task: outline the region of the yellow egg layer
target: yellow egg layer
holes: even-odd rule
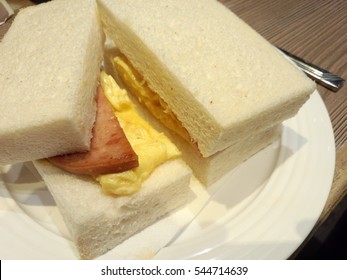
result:
[[[164,134],[157,131],[150,126],[138,113],[135,105],[129,98],[126,90],[120,88],[113,78],[102,71],[100,81],[105,95],[113,107],[120,124],[127,138],[138,157],[139,163],[139,167],[124,172],[97,176],[97,180],[101,185],[103,189],[106,193],[111,193],[117,195],[130,195],[136,192],[140,189],[143,182],[153,171],[156,167],[165,162],[180,156],[180,152],[177,148]]]
[[[147,83],[134,67],[131,64],[125,56],[118,56],[114,58],[114,65],[123,82],[135,96],[136,96],[140,103],[147,107],[148,110],[167,127],[175,132],[188,141],[190,141],[190,137],[188,132],[182,125],[182,123],[178,120],[176,116],[170,109],[165,101],[156,93],[149,87]]]

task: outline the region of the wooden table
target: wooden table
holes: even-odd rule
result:
[[[219,0],[272,43],[288,51],[336,74],[347,80],[347,1],[343,0],[285,0],[281,1],[275,0]],[[329,113],[334,130],[336,146],[336,168],[330,195],[322,214],[311,234],[304,243],[304,245],[340,202],[347,192],[347,85],[347,81],[345,86],[337,93],[328,90],[320,86],[317,87]],[[7,1],[16,7],[30,5],[30,1],[26,0]],[[0,27],[0,39],[9,26],[9,23]]]

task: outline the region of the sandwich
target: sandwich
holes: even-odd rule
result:
[[[199,0],[185,1],[170,0],[162,2],[156,2],[148,0],[98,0],[103,27],[108,38],[112,40],[122,55],[116,58],[111,58],[126,87],[155,115],[184,140],[174,141],[180,148],[185,150],[183,157],[192,168],[196,176],[206,185],[210,185],[245,159],[277,139],[281,130],[281,123],[296,114],[315,89],[315,84],[283,57],[274,47],[223,5],[216,0]]]
[[[207,186],[216,181],[238,164],[277,139],[281,132],[281,122],[295,114],[314,90],[314,83],[287,61],[264,39],[221,4],[213,0],[171,0],[165,1],[133,0],[96,0],[79,1],[57,0],[31,8],[46,24],[45,29],[57,29],[54,39],[83,41],[84,46],[73,42],[63,55],[60,49],[46,54],[45,69],[64,60],[60,68],[74,66],[75,70],[63,76],[44,71],[34,84],[24,81],[23,91],[43,82],[48,87],[47,78],[58,77],[52,89],[43,87],[29,98],[41,102],[38,111],[54,100],[52,117],[46,108],[31,122],[21,123],[22,117],[11,119],[12,130],[1,120],[1,143],[8,147],[0,149],[3,164],[31,159],[49,189],[64,219],[81,258],[85,259],[96,258],[193,198],[190,183],[192,173]],[[122,151],[116,159],[116,171],[109,171],[108,149],[100,155],[94,156],[94,147],[109,141],[102,138],[99,142],[93,133],[100,130],[98,124],[105,104],[110,107],[119,124],[124,134]],[[109,58],[104,50],[100,52],[104,55],[104,62],[111,61],[113,68],[100,72],[99,48],[104,45],[102,29],[121,54]],[[31,13],[22,11],[14,23],[14,30],[19,29],[17,34],[10,30],[4,41],[8,54],[17,37]],[[63,93],[69,87],[57,85],[74,79],[79,76],[75,85],[86,91],[82,94],[78,91]],[[62,27],[53,23],[59,20],[66,21],[66,29],[73,23],[80,32],[60,34]],[[4,89],[12,95],[15,90],[14,83],[21,83],[11,78]],[[52,42],[51,32],[34,39]],[[14,135],[22,135],[31,141],[19,140],[11,145]],[[5,77],[1,69],[1,82],[21,72],[14,71]],[[18,108],[0,113],[9,120],[9,113],[19,112]],[[20,99],[18,92],[8,99],[13,103]],[[160,120],[164,125],[153,122],[147,111]],[[54,99],[43,96],[42,91],[53,92]],[[96,20],[88,27],[85,23],[87,16]],[[106,165],[99,166],[95,159],[106,159]],[[37,149],[45,146],[48,140],[52,141],[51,148]],[[153,159],[154,163],[143,164],[144,159]],[[94,64],[82,64],[93,57]],[[29,116],[30,110],[23,108],[24,116]],[[33,61],[30,68],[41,69]],[[63,97],[64,103],[60,103],[57,91]],[[142,140],[143,135],[149,136],[149,140]],[[91,34],[89,27],[99,34]],[[88,94],[85,86],[90,83]],[[41,117],[46,125],[38,122]],[[87,127],[84,117],[89,119]],[[31,45],[30,39],[24,43]],[[111,132],[107,137],[113,138]]]
[[[191,170],[181,158],[180,152],[163,133],[156,131],[141,115],[127,96],[127,92],[119,88],[113,78],[101,70],[103,56],[104,36],[99,18],[96,2],[92,0],[80,0],[76,1],[58,0],[23,9],[17,15],[13,24],[0,45],[1,61],[0,74],[1,94],[5,97],[1,105],[0,152],[1,164],[11,164],[24,161],[32,161],[54,199],[70,232],[78,256],[83,259],[93,259],[105,253],[123,241],[184,204],[193,197],[190,188]]]

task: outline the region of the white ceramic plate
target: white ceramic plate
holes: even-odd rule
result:
[[[295,117],[284,123],[282,136],[280,140],[247,161],[210,188],[213,196],[205,207],[187,228],[172,242],[158,253],[156,258],[169,259],[284,259],[289,257],[308,235],[319,217],[329,194],[335,166],[335,144],[330,120],[319,94],[315,92]],[[28,164],[20,164],[3,168],[0,183],[0,259],[75,259],[76,255],[64,224],[52,198],[44,185],[35,178]]]

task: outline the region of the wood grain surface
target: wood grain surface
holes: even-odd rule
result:
[[[336,74],[347,80],[347,0],[287,0],[283,1],[273,0],[219,0],[272,43],[288,51]],[[314,233],[340,202],[347,192],[347,88],[347,84],[335,93],[318,85],[317,88],[326,106],[331,119],[334,132],[336,147],[336,159],[335,174],[331,192],[320,219],[308,238]],[[9,0],[8,3],[12,5],[17,12],[19,7],[33,4],[28,0]],[[9,27],[12,21],[0,26],[0,40]]]

